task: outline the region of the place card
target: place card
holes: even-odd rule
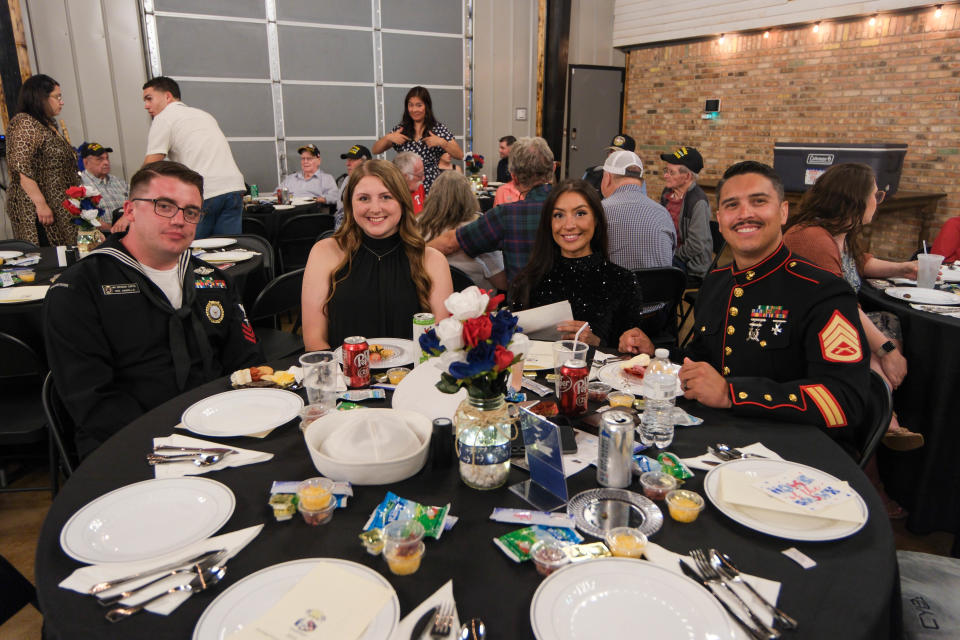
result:
[[[336,638],[344,640],[353,640],[360,637],[373,619],[391,597],[391,590],[362,576],[332,564],[323,564],[308,573],[269,610],[242,630],[230,636],[230,640],[299,640],[305,638]]]

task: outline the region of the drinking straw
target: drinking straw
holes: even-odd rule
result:
[[[574,340],[574,351],[576,351],[576,345],[580,337],[584,330],[585,330],[589,327],[589,323],[584,323],[575,335]]]
[[[925,240],[922,240],[923,252],[924,254],[928,254],[927,247]]]

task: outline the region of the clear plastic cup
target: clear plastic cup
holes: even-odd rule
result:
[[[303,506],[302,503],[298,505],[298,509],[307,525],[316,526],[325,524],[331,520],[336,506],[336,500],[331,500],[327,506],[319,509],[309,509]]]
[[[671,490],[676,489],[678,483],[676,478],[666,473],[659,471],[650,471],[643,473],[640,477],[640,483],[646,496],[652,500],[663,500]]]
[[[561,544],[554,541],[539,540],[531,547],[530,554],[538,573],[543,576],[549,575],[569,562]]]
[[[402,555],[414,552],[421,542],[425,532],[423,525],[418,520],[408,519],[393,521],[383,528],[384,550],[385,555],[398,553]]]
[[[385,548],[383,553],[391,572],[396,575],[410,575],[417,572],[420,566],[423,555],[425,551],[425,545],[421,540],[414,548],[403,551],[395,548],[389,551]]]
[[[334,351],[316,351],[303,354],[299,359],[303,372],[303,384],[306,389],[309,404],[318,405],[323,409],[330,411],[336,408],[338,365]]]
[[[640,558],[643,554],[648,541],[647,537],[639,529],[631,527],[617,527],[608,531],[604,538],[605,543],[613,555],[619,557]]]
[[[608,393],[607,400],[611,407],[616,407],[629,408],[633,406],[635,398],[633,394],[621,391],[612,391]]]
[[[608,396],[611,391],[612,387],[606,383],[600,382],[590,382],[587,388],[588,400],[596,402],[603,402],[607,400]]]
[[[586,361],[589,347],[585,342],[570,340],[558,340],[553,343],[554,366],[555,382],[555,394],[558,399],[561,395],[559,387],[560,369],[563,364],[570,360],[577,359]]]
[[[670,515],[675,521],[683,523],[689,523],[695,521],[705,505],[704,499],[700,495],[693,491],[680,489],[682,490],[672,490],[667,494],[666,499]]]
[[[930,289],[934,288],[943,259],[943,255],[921,253],[917,256],[918,262],[917,286],[920,288],[926,288]]]
[[[390,384],[397,385],[403,380],[410,371],[410,369],[405,367],[395,367],[387,370],[387,377]]]
[[[316,477],[302,481],[298,486],[297,492],[299,505],[309,510],[316,510],[325,509],[333,500],[332,487],[333,489],[333,481],[328,478],[322,477]]]

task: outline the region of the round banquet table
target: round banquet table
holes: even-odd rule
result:
[[[200,399],[227,389],[227,381],[218,380],[181,395],[131,423],[86,459],[57,496],[43,525],[36,556],[36,584],[48,638],[188,638],[205,607],[226,587],[266,566],[303,557],[336,557],[360,563],[381,573],[397,591],[403,617],[451,577],[460,618],[482,617],[496,638],[532,638],[529,613],[532,597],[541,579],[530,563],[514,564],[492,543],[492,539],[520,527],[488,520],[493,507],[526,507],[524,502],[506,488],[486,492],[471,490],[459,481],[456,467],[441,471],[424,470],[408,480],[387,486],[356,486],[347,508],[337,510],[329,525],[308,527],[298,515],[292,521],[276,522],[266,501],[273,480],[297,480],[317,475],[295,422],[277,429],[264,439],[228,438],[225,443],[275,453],[273,460],[205,475],[229,486],[237,497],[236,509],[221,533],[265,522],[263,531],[231,561],[222,585],[193,596],[166,618],[145,612],[114,625],[104,620],[104,610],[90,597],[59,588],[58,583],[81,565],[60,550],[59,534],[68,517],[91,500],[121,486],[151,478],[153,470],[143,461],[154,437],[170,435],[183,410]],[[743,570],[783,582],[779,606],[800,621],[800,630],[783,634],[785,638],[899,638],[900,617],[899,586],[892,532],[879,497],[851,459],[825,435],[813,427],[744,420],[693,404],[687,409],[706,420],[700,427],[681,428],[671,449],[683,457],[703,453],[707,444],[721,439],[736,446],[760,441],[789,459],[817,467],[848,481],[865,499],[871,515],[863,530],[847,539],[830,542],[806,543],[779,539],[758,533],[729,520],[709,504],[694,524],[677,524],[664,512],[664,527],[651,539],[674,552],[684,552],[698,546],[712,546],[730,554]],[[430,539],[421,569],[411,577],[392,576],[382,558],[368,555],[357,538],[367,518],[388,490],[430,506],[449,503],[459,522],[438,541]],[[570,495],[597,486],[595,469],[591,467],[568,479]],[[779,552],[794,546],[819,563],[807,571]],[[508,485],[526,479],[529,474],[513,467]],[[703,472],[696,472],[688,487],[702,492]]]
[[[879,447],[881,473],[886,491],[909,512],[908,528],[917,533],[947,531],[956,534],[952,555],[960,558],[960,504],[955,495],[956,487],[960,486],[960,432],[957,428],[956,395],[960,385],[960,319],[918,310],[865,283],[859,294],[864,310],[890,311],[900,317],[905,355],[908,362],[908,374],[894,394],[896,411],[901,424],[924,435],[925,445],[919,449],[907,452],[895,452]]]

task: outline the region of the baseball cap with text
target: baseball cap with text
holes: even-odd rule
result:
[[[102,155],[105,153],[113,153],[113,148],[105,147],[98,143],[94,142],[84,142],[79,148],[81,158],[84,158],[95,155],[97,156]]]
[[[362,145],[354,145],[345,153],[340,155],[340,159],[355,159],[360,158],[371,159],[372,155],[369,149]]]
[[[298,148],[297,153],[301,154],[305,151],[309,151],[313,156],[319,157],[320,153],[316,145],[311,143]]]
[[[699,173],[703,168],[704,163],[701,155],[695,147],[680,147],[671,153],[660,154],[660,158],[669,164],[680,165],[685,167],[694,173]]]
[[[613,137],[608,148],[615,150],[620,150],[635,151],[636,145],[635,140],[630,136],[623,133],[620,133]]]

